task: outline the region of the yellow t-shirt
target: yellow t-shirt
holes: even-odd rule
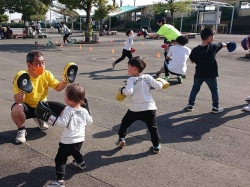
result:
[[[49,87],[54,88],[52,89],[56,88],[59,82],[50,71],[45,70],[44,73],[36,78],[35,78],[30,75],[30,77],[33,88],[32,92],[28,94],[25,94],[25,99],[22,101],[26,104],[35,109],[39,101],[45,101],[47,100],[48,90]],[[13,91],[14,95],[18,93],[19,91],[17,87],[13,83]],[[27,69],[26,71],[28,73],[29,73]]]
[[[157,33],[158,35],[162,35],[169,41],[176,40],[177,37],[181,35],[181,33],[173,26],[169,24],[165,24],[161,26]]]

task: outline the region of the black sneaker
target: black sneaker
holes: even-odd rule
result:
[[[160,72],[157,72],[155,78],[158,78],[160,76]]]
[[[183,83],[182,78],[182,76],[177,76],[177,79],[178,83]]]
[[[193,110],[193,106],[192,105],[188,105],[186,109],[189,111],[192,111]]]
[[[126,145],[126,143],[124,138],[119,138],[118,141],[118,147],[122,147]]]
[[[218,107],[213,107],[211,112],[214,113],[220,113],[224,111],[224,108],[219,107],[217,108]]]
[[[85,169],[86,167],[86,165],[84,161],[81,163],[77,163],[76,160],[73,160],[72,163],[73,165],[81,169]]]

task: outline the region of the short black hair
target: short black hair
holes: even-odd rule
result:
[[[176,40],[177,43],[183,46],[189,42],[189,40],[187,36],[180,35],[182,36],[178,36]]]
[[[128,36],[131,32],[133,30],[130,29],[126,31],[126,35]]]
[[[44,55],[39,51],[37,50],[33,50],[29,52],[26,57],[26,61],[27,63],[31,63],[35,60],[34,59],[35,56],[40,57]]]
[[[133,58],[129,59],[128,64],[132,66],[133,67],[139,68],[138,69],[138,71],[141,72],[146,68],[146,64],[145,60],[144,60],[139,56],[135,56],[137,57],[131,57]]]
[[[214,30],[211,28],[205,28],[202,30],[201,31],[200,36],[201,34],[201,39],[204,40],[208,39],[210,36],[214,36],[215,34]]]
[[[158,18],[156,22],[159,23],[167,24],[165,23],[167,22],[166,18],[162,17],[160,18]]]

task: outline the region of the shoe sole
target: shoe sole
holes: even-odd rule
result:
[[[26,141],[26,140],[23,142],[16,139],[15,138],[16,143],[25,143]]]
[[[74,166],[83,170],[86,169],[86,165],[83,167],[81,167],[77,165],[72,162],[72,163]]]
[[[211,111],[211,113],[217,114],[220,113],[221,113],[225,110],[221,111]]]
[[[161,151],[155,151],[153,150],[154,155],[155,154],[157,154]]]
[[[120,141],[118,147],[122,147],[126,145],[126,143],[122,141],[121,143]]]
[[[193,109],[190,109],[186,108],[187,111],[193,111]]]

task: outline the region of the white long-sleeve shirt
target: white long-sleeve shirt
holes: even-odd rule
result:
[[[136,36],[134,35],[130,36],[129,35],[124,46],[124,49],[130,51],[133,44],[133,38]]]
[[[61,143],[66,144],[72,144],[82,142],[85,140],[85,128],[87,125],[91,125],[93,121],[92,116],[89,115],[88,111],[84,108],[81,107],[76,109],[69,106],[66,106],[62,114],[57,120],[55,123],[55,125],[65,128],[61,136]]]
[[[156,90],[160,90],[163,86],[164,85],[160,82],[155,80],[151,75],[147,74],[141,74],[140,76],[136,77],[131,77],[127,80],[127,84],[125,88],[121,91],[125,96],[132,95],[132,102],[129,106],[129,110],[136,112],[141,111],[152,110],[156,110],[157,108],[153,99],[151,92],[150,87],[154,87]]]
[[[169,61],[169,65],[168,63],[167,66],[169,70],[170,71],[174,73],[180,74],[182,75],[186,73],[187,67],[186,62],[190,55],[191,51],[188,47],[179,45],[173,45],[175,46],[171,46],[167,55],[167,56],[172,58],[173,59]]]
[[[69,28],[64,24],[62,27],[62,29],[65,34],[69,34],[71,32]]]

